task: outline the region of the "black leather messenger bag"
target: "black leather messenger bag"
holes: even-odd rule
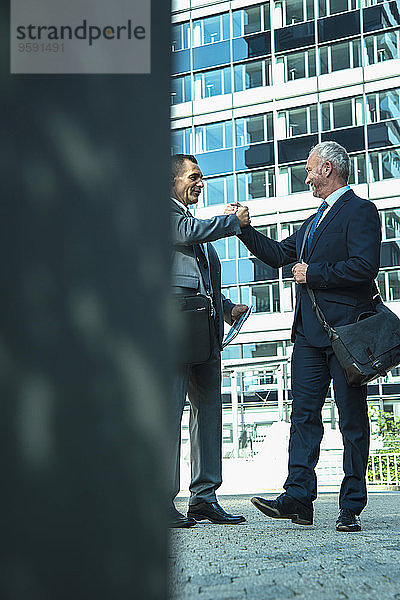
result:
[[[328,335],[334,352],[344,370],[347,381],[351,387],[361,386],[380,376],[384,376],[392,369],[400,363],[400,320],[392,311],[385,306],[381,299],[378,290],[373,299],[376,303],[375,312],[364,313],[359,316],[357,322],[348,325],[332,327],[327,323],[321,310],[317,305],[314,292],[307,285],[307,290],[311,300],[313,308],[319,321]]]
[[[181,295],[177,295],[179,324],[176,337],[177,345],[177,363],[181,365],[186,364],[199,364],[209,360],[212,352],[211,337],[212,318],[211,311],[211,301],[209,297],[203,294],[197,293],[198,294],[185,296]]]
[[[306,285],[307,291],[317,318],[326,332],[332,344],[333,351],[344,370],[347,382],[352,387],[359,387],[381,376],[385,376],[391,369],[400,364],[400,319],[388,308],[384,304],[375,283],[375,292],[373,299],[375,306],[375,312],[364,313],[359,316],[357,322],[342,326],[332,327],[327,323],[323,313],[317,304],[313,290]],[[301,249],[300,260],[303,254],[305,242],[308,236],[309,226],[306,231]]]

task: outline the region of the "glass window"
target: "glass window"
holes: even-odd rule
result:
[[[246,146],[255,143],[272,140],[273,138],[273,116],[271,112],[263,115],[256,115],[238,119],[235,120],[236,143],[236,147]]]
[[[351,10],[355,10],[356,8],[360,8],[360,0],[318,0],[319,12],[319,16],[321,17]]]
[[[336,44],[332,45],[331,49],[331,53],[332,71],[335,71],[350,68],[350,46],[348,42],[343,44]]]
[[[235,90],[236,92],[263,86],[269,86],[271,83],[271,64],[269,59],[259,61],[255,61],[248,63],[237,65],[234,66],[234,74]]]
[[[202,99],[218,95],[230,93],[231,91],[231,79],[230,74],[231,72],[229,67],[220,69],[194,74],[194,81],[195,99]]]
[[[218,240],[217,240],[213,242],[212,243],[217,253],[220,260],[224,260],[225,259],[227,255],[226,248],[226,238]]]
[[[352,99],[346,99],[344,100],[338,100],[333,103],[333,126],[335,129],[345,127],[351,126],[353,124],[352,111]]]
[[[225,260],[221,262],[222,272],[222,285],[230,285],[236,283],[237,281],[236,264],[236,260]]]
[[[283,295],[282,299],[283,309],[284,312],[289,312],[294,310],[295,302],[295,297],[296,291],[295,286],[296,284],[292,281],[283,281]]]
[[[320,70],[320,74],[326,74],[330,72],[329,55],[328,57],[329,48],[328,46],[324,46],[318,48],[319,56]]]
[[[305,17],[303,9],[304,7],[302,0],[285,0],[285,21],[286,25],[289,25],[304,21]]]
[[[192,76],[188,75],[183,77],[177,77],[172,79],[171,100],[171,104],[174,105],[185,102],[191,101],[192,98],[191,93],[191,77]]]
[[[296,135],[300,135],[308,133],[307,116],[307,108],[302,108],[298,109],[295,109],[288,111],[288,138]]]
[[[171,42],[172,48],[172,53],[180,50],[189,48],[190,40],[190,26],[189,22],[187,22],[172,26],[172,38]]]
[[[244,344],[242,349],[244,358],[270,357],[274,357],[283,354],[283,342],[266,342],[264,343],[258,343]]]
[[[388,301],[395,301],[400,300],[400,271],[390,271],[388,274],[389,296]]]
[[[251,287],[251,302],[254,312],[258,313],[261,312],[279,312],[280,308],[279,295],[279,285],[277,281],[276,283],[256,285]]]
[[[322,103],[322,125],[324,131],[363,124],[363,101],[361,96],[353,98],[348,98],[331,102]]]
[[[384,216],[384,227],[385,239],[393,239],[400,238],[400,209],[394,209],[389,211],[385,211]]]
[[[286,111],[278,116],[286,116],[286,136],[289,137],[317,132],[318,130],[317,106],[303,107]]]
[[[331,104],[328,102],[325,103],[322,103],[321,108],[322,106],[322,127],[323,131],[327,131],[334,128],[331,125]]]
[[[393,89],[382,92],[369,94],[367,96],[368,122],[372,123],[388,119],[396,119],[400,118],[400,89]]]
[[[193,22],[192,33],[192,45],[195,47],[218,42],[229,39],[230,35],[230,22],[229,13],[225,13],[223,14],[197,20]]]
[[[236,147],[245,146],[250,144],[264,141],[264,119],[263,115],[258,115],[256,116],[243,118],[243,119],[235,119],[236,137]]]
[[[385,33],[366,37],[364,41],[365,47],[365,52],[366,64],[373,64],[399,58],[399,30],[395,31],[389,31]]]
[[[363,183],[366,183],[367,179],[366,172],[366,166],[365,153],[358,155],[350,157],[350,170],[349,185],[355,185]]]
[[[233,36],[236,37],[252,34],[263,31],[270,30],[270,4],[269,2],[259,5],[233,11]]]
[[[374,182],[383,179],[400,178],[400,150],[395,149],[382,152],[373,152],[369,154],[369,173],[370,181]]]
[[[396,178],[400,178],[400,150],[392,150],[381,153],[382,161],[382,171],[383,179]]]
[[[239,296],[238,289],[235,285],[234,287],[224,288],[221,292],[235,304],[239,303]]]
[[[231,345],[226,346],[222,353],[222,360],[235,359],[240,359],[241,357],[241,345],[239,344],[234,345],[230,344]],[[226,387],[230,387],[231,383],[230,378],[226,378],[230,381],[229,382]]]
[[[259,198],[269,198],[275,195],[275,176],[274,169],[268,169],[260,171],[250,171],[246,173],[239,173],[237,176],[237,182],[238,202],[247,202],[247,200],[255,200]]]
[[[192,136],[192,128],[186,128],[184,129],[171,130],[171,136],[172,154],[176,154],[180,153],[187,154],[192,154],[192,146],[191,142]]]
[[[254,7],[250,7],[243,10],[244,21],[243,26],[244,24],[243,31],[244,35],[251,34],[261,31],[262,24],[261,23],[261,15],[262,15],[259,5]]]
[[[208,206],[220,204],[225,204],[234,201],[233,176],[209,178],[204,180],[204,188],[203,192],[204,196],[204,205]]]
[[[256,227],[257,231],[261,232],[264,235],[276,241],[278,241],[278,227],[276,224],[272,224],[267,226]]]
[[[374,62],[382,62],[388,60],[394,59],[398,57],[398,32],[392,31],[384,34],[376,36],[377,51],[376,58],[377,60]]]
[[[221,122],[198,126],[195,128],[196,152],[202,153],[225,148],[232,148],[232,121],[225,121],[225,122]]]
[[[309,190],[309,186],[305,184],[306,173],[305,168],[305,163],[297,165],[293,165],[289,167],[290,183],[290,193],[295,193]]]
[[[301,221],[297,222],[281,223],[281,240],[285,239],[291,235],[300,228],[303,222],[304,221]],[[305,170],[304,168],[304,172],[305,174]]]
[[[306,0],[306,20],[310,20],[314,19],[314,0]]]
[[[395,119],[400,118],[400,100],[399,89],[394,89],[379,93],[379,120],[390,119]]]
[[[323,74],[340,70],[361,66],[361,45],[360,40],[353,40],[355,41],[340,43],[322,47],[319,48],[320,64],[320,73]]]
[[[347,11],[349,8],[348,4],[348,0],[330,0],[330,14],[333,14]]]
[[[288,81],[308,77],[312,77],[316,75],[315,54],[315,50],[314,49],[303,52],[297,52],[286,55],[286,81]]]

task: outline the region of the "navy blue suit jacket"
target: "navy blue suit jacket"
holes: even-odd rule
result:
[[[328,323],[333,326],[345,325],[354,322],[361,313],[372,310],[373,282],[377,275],[379,268],[381,233],[380,222],[377,209],[372,202],[359,198],[352,190],[348,190],[334,204],[315,232],[309,251],[302,258],[308,265],[306,278],[308,286],[313,289],[318,303],[323,312]],[[244,229],[239,237],[255,257],[275,268],[298,261],[304,234],[308,224],[316,215],[312,215],[297,231],[282,242],[277,242],[263,235],[250,226]],[[320,348],[330,344],[329,338],[315,316],[305,285],[297,285],[295,314],[292,332],[292,341],[294,341],[297,320],[301,316],[304,333],[309,343]]]

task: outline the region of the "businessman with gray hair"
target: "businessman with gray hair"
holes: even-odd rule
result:
[[[272,518],[285,518],[302,525],[311,525],[313,521],[313,502],[317,496],[317,483],[315,469],[318,460],[323,433],[322,408],[332,379],[344,447],[343,467],[344,474],[339,497],[339,516],[336,522],[336,531],[361,531],[359,515],[367,503],[366,472],[369,449],[369,422],[367,412],[367,385],[357,388],[349,387],[344,372],[333,351],[330,340],[317,318],[306,287],[313,289],[317,303],[332,327],[353,323],[362,313],[374,310],[373,285],[379,269],[381,230],[377,209],[372,202],[359,198],[348,186],[350,159],[345,149],[335,142],[327,141],[312,148],[307,161],[305,182],[310,185],[314,196],[323,199],[317,212],[307,219],[300,229],[281,242],[274,241],[249,226],[243,229],[239,237],[253,255],[275,268],[295,262],[292,271],[297,284],[296,303],[292,333],[294,345],[292,360],[292,407],[289,449],[289,472],[284,487],[286,491],[273,501],[255,496],[251,501],[262,512]],[[227,209],[233,212],[239,208],[237,204]],[[304,255],[299,259],[304,239]]]

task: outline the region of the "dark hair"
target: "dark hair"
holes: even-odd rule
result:
[[[198,163],[197,159],[193,155],[185,154],[176,154],[171,157],[171,172],[172,178],[180,175],[182,171],[185,161],[189,161],[197,165]]]

